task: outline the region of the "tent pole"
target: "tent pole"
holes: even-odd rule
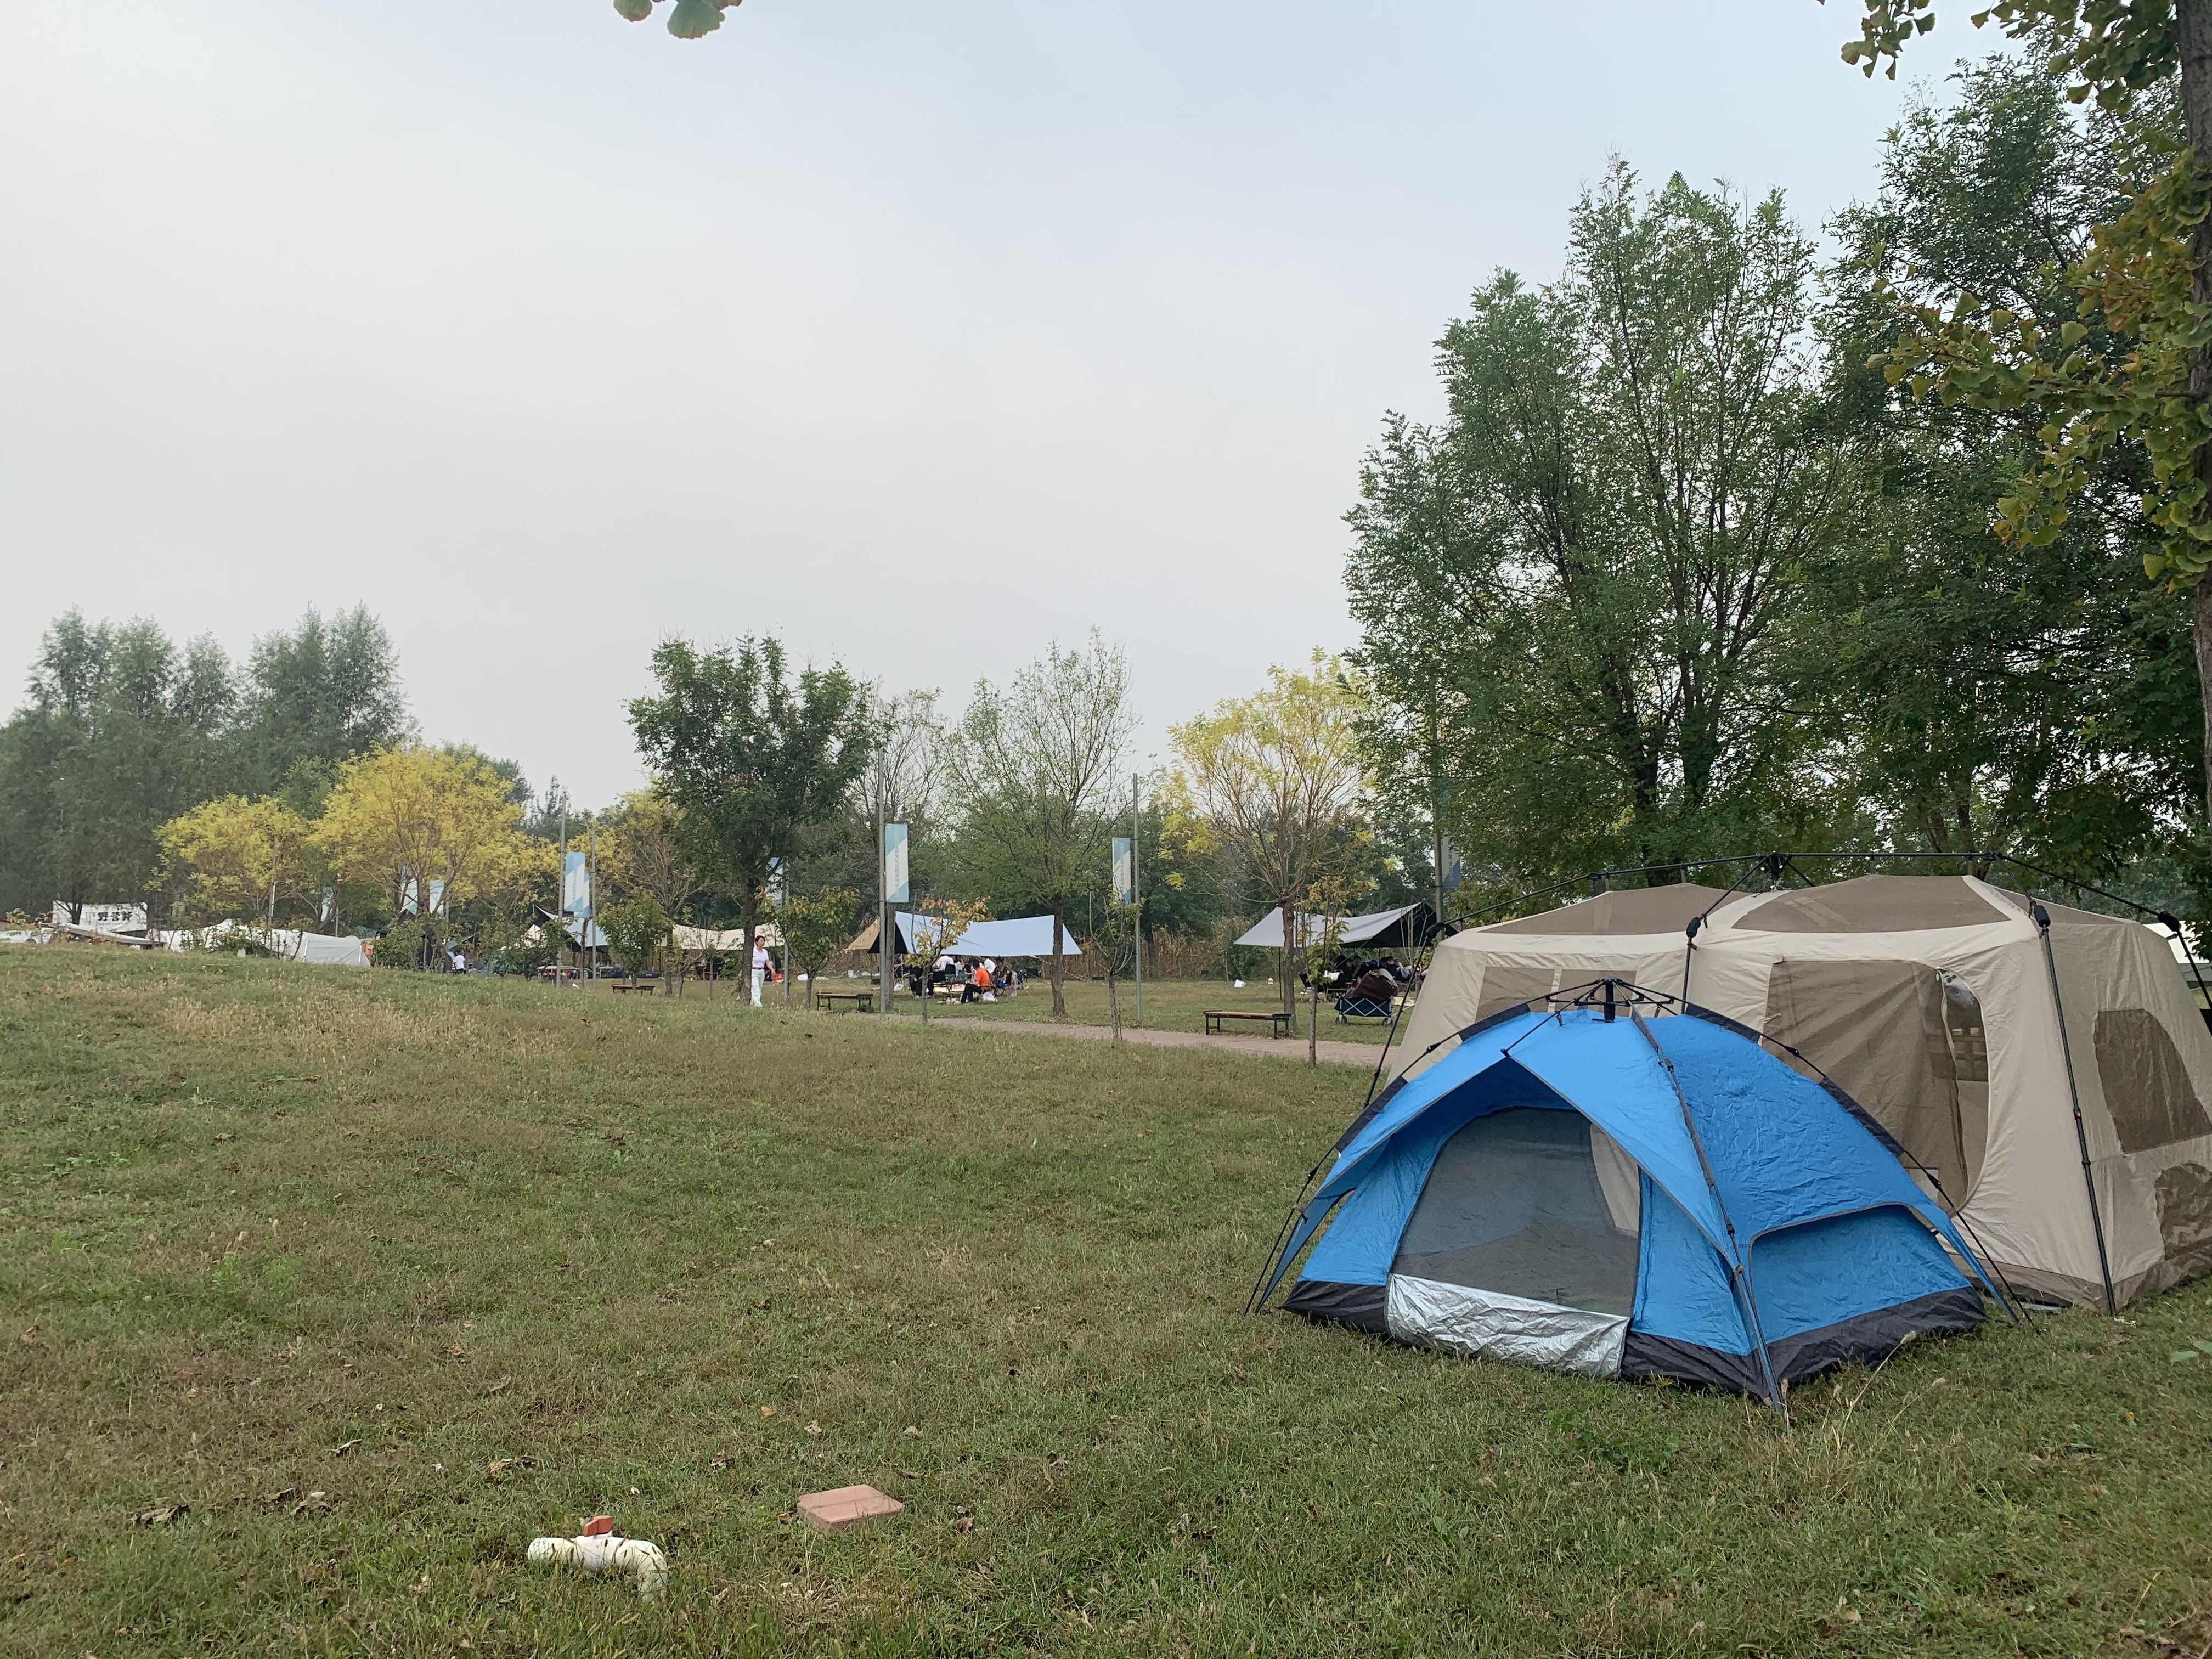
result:
[[[1631,1005],[1630,1016],[1659,1060],[1677,1097],[1686,1128],[1719,1214],[1735,1259],[1729,1264],[1732,1289],[1736,1296],[1767,1387],[1769,1401],[1790,1421],[1787,1403],[1776,1376],[1750,1285],[1747,1261],[1716,1182],[1703,1141],[1672,1061],[1640,1013]]]
[[[2047,908],[2039,901],[2031,900],[2031,915],[2039,927],[2061,1042],[2087,1195],[2096,1241],[2106,1309],[2108,1316],[2117,1316],[2116,1297],[2096,1192],[2086,1130],[2051,938],[2051,918]]]

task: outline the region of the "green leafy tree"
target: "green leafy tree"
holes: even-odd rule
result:
[[[2150,465],[2140,443],[2118,443],[2100,458],[2054,534],[2006,540],[1990,533],[1990,507],[2035,458],[2039,416],[1917,398],[1866,365],[1911,326],[1895,301],[1971,290],[2051,331],[2075,316],[2077,297],[2063,275],[2090,247],[2094,228],[2125,207],[2113,116],[2074,111],[2041,62],[1997,58],[1959,74],[1954,103],[1911,106],[1884,143],[1880,194],[1838,221],[1845,252],[1832,276],[1831,413],[1861,444],[1877,501],[1867,534],[1807,575],[1811,603],[1798,628],[1800,705],[1832,710],[1854,792],[1877,811],[1877,834],[1935,850],[2007,850],[2091,878],[2103,877],[2152,846],[2162,826],[2186,817],[2199,789],[2188,598],[2144,586],[2140,561],[2158,550],[2138,506]],[[2092,349],[2115,349],[2099,330]]]
[[[605,909],[597,919],[617,958],[632,975],[651,971],[670,947],[674,927],[665,910],[651,896],[641,894]]]
[[[398,679],[397,650],[382,625],[363,605],[326,617],[310,609],[293,629],[257,639],[248,659],[234,736],[243,784],[255,793],[284,793],[294,809],[313,814],[343,763],[376,749],[397,746],[412,730]]]
[[[203,638],[179,648],[151,621],[94,624],[72,610],[49,628],[29,679],[27,702],[0,730],[0,905],[43,912],[56,898],[69,903],[153,899],[162,862],[156,835],[163,823],[227,787],[230,773],[225,739],[237,697],[230,664],[216,643]]]
[[[2143,561],[2148,578],[2176,591],[2193,590],[2192,633],[2199,684],[2201,752],[2212,757],[2212,584],[2201,580],[2212,562],[2212,0],[1998,0],[1977,15],[2025,42],[2070,84],[2069,96],[2120,117],[2116,148],[2125,173],[2124,205],[2094,228],[2088,249],[2067,269],[2075,313],[2055,325],[1963,287],[1936,304],[1902,298],[1914,326],[1885,357],[1884,372],[1916,392],[1995,412],[2033,411],[2039,419],[2037,452],[1996,504],[1996,526],[2008,542],[2037,545],[2061,536],[2075,500],[2092,489],[2115,448],[2138,444],[2149,460],[2141,507],[2160,542]],[[1892,76],[1905,45],[1935,24],[1934,0],[1866,0],[1861,33],[1842,53],[1869,75],[1883,65]],[[2177,102],[2179,142],[2164,113]],[[2212,790],[2212,762],[2203,765],[2203,787]]]
[[[1126,659],[1119,648],[1106,647],[1094,629],[1087,647],[1062,653],[1056,646],[1018,674],[1005,690],[979,681],[963,718],[945,746],[944,765],[951,787],[967,880],[1004,914],[1039,907],[1053,915],[1052,951],[1048,969],[1055,1016],[1066,1012],[1064,945],[1068,909],[1103,866],[1111,827],[1099,811],[1112,787],[1119,758],[1133,730]]]
[[[664,643],[652,657],[659,694],[630,702],[630,722],[661,793],[680,813],[678,832],[705,879],[721,884],[741,907],[744,960],[749,963],[771,862],[792,855],[805,831],[836,815],[868,762],[875,736],[861,689],[840,666],[804,670],[793,681],[781,641],[768,636],[703,653],[682,640]]]
[[[775,921],[784,940],[787,974],[795,968],[807,975],[809,1006],[812,1006],[816,987],[823,965],[844,949],[854,935],[865,903],[859,891],[850,887],[830,887],[811,893],[794,893],[775,909]]]
[[[1443,802],[1451,836],[1470,863],[1497,866],[1522,880],[1602,863],[1657,863],[1729,835],[1777,832],[1826,811],[1797,763],[1806,735],[1784,703],[1777,638],[1800,592],[1795,577],[1852,535],[1860,487],[1846,442],[1821,426],[1813,331],[1814,250],[1775,194],[1754,203],[1673,179],[1648,195],[1620,162],[1575,207],[1567,269],[1559,283],[1534,291],[1504,271],[1475,292],[1472,315],[1449,325],[1438,348],[1449,414],[1434,428],[1392,416],[1364,469],[1346,583],[1381,711],[1370,733],[1399,817]]]

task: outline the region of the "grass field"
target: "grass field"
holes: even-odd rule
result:
[[[2082,1313],[1923,1348],[1797,1392],[1792,1426],[1744,1400],[1455,1361],[1239,1308],[1289,1193],[1359,1099],[1357,1072],[741,1010],[722,1002],[582,997],[527,985],[27,947],[0,951],[0,1652],[28,1655],[251,1654],[2194,1655],[2212,1642],[2212,1364],[2168,1357],[2212,1330],[2212,1291],[2200,1284],[2113,1322]],[[664,1605],[527,1567],[526,1541],[599,1510],[669,1547],[676,1574]],[[816,1538],[790,1517],[800,1493],[866,1480],[907,1501],[903,1516],[854,1536]]]
[[[1152,1030],[1202,1032],[1207,1010],[1271,1011],[1281,1008],[1279,988],[1260,981],[1237,989],[1222,981],[1177,980],[1148,981],[1144,988],[1145,1025]],[[1029,982],[1017,997],[990,1003],[958,1004],[957,996],[933,1000],[931,1019],[989,1018],[1054,1023],[1049,984],[1038,978]],[[1069,980],[1065,986],[1066,1023],[1103,1026],[1111,1023],[1108,987],[1103,980]],[[1380,1044],[1389,1027],[1382,1023],[1364,1020],[1336,1024],[1332,1003],[1324,997],[1320,1008],[1320,1036],[1325,1040]],[[1124,979],[1115,990],[1124,1023],[1134,1024],[1133,987]],[[835,992],[866,988],[865,981],[848,981],[841,978],[823,980],[822,989]],[[919,1013],[921,1002],[902,993],[893,1001],[895,1013]],[[1301,999],[1295,1030],[1302,1039],[1310,1010]],[[1231,1028],[1241,1035],[1266,1036],[1266,1028]],[[803,1004],[805,987],[793,983],[793,1006]],[[781,986],[771,986],[765,994],[780,1002]],[[1400,1036],[1411,1011],[1401,1020]]]

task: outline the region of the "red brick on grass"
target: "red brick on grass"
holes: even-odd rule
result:
[[[798,1509],[807,1522],[818,1531],[828,1533],[846,1530],[878,1518],[890,1516],[901,1512],[904,1504],[870,1486],[860,1485],[805,1495],[799,1501]]]

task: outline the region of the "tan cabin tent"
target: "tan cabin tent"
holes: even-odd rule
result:
[[[2047,936],[2030,898],[1972,878],[1872,875],[1827,885],[1735,896],[1692,884],[1604,893],[1547,913],[1462,932],[1438,944],[1398,1065],[1416,1073],[1473,1024],[1613,976],[1719,1013],[1798,1055],[1856,1101],[1905,1151],[1923,1185],[1967,1227],[2002,1275],[2025,1291],[2094,1306],[2118,1306],[2212,1269],[2212,1040],[2166,938],[2136,922],[2049,903]]]

